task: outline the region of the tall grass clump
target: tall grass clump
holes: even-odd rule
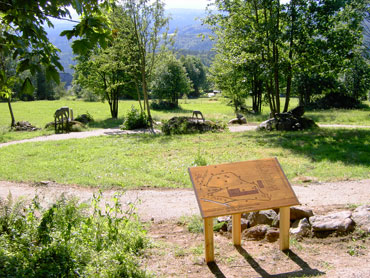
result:
[[[147,277],[146,273],[140,269],[138,259],[147,242],[144,229],[131,208],[127,211],[123,211],[118,200],[118,196],[113,197],[112,204],[106,204],[103,210],[101,202],[101,193],[93,198],[92,204],[80,203],[75,199],[68,199],[63,195],[53,204],[48,208],[43,208],[36,196],[30,204],[13,200],[10,194],[6,200],[0,200],[0,277],[136,277]]]

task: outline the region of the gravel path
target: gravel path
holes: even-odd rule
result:
[[[136,203],[140,217],[145,221],[154,220],[156,222],[164,220],[173,219],[186,215],[200,214],[196,199],[192,189],[158,189],[156,190],[127,190],[121,197],[121,203],[127,205],[130,203]],[[325,207],[338,205],[342,206],[350,204],[370,204],[370,179],[357,181],[347,181],[324,183],[316,183],[301,185],[293,185],[293,189],[302,205],[310,207]],[[46,183],[43,185],[31,185],[24,183],[17,183],[5,181],[0,181],[0,198],[6,198],[10,192],[14,198],[24,197],[28,199],[38,194],[45,197],[43,201],[46,204],[50,203],[63,193],[68,196],[75,196],[84,201],[91,199],[98,190],[89,188],[74,186],[65,186],[51,183]],[[118,190],[108,190],[103,193],[104,199],[107,203]]]
[[[128,134],[146,133],[150,133],[150,131],[145,129],[129,130],[122,130],[118,128],[109,128],[105,129],[98,129],[89,131],[79,132],[75,132],[42,136],[29,139],[20,140],[3,143],[0,144],[0,148],[11,145],[32,142],[54,141],[72,139],[78,139],[97,136],[102,136]],[[160,132],[159,130],[155,130],[156,133]]]

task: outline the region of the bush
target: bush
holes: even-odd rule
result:
[[[162,132],[167,135],[176,134],[184,134],[201,133],[211,131],[218,131],[223,129],[224,127],[218,124],[214,123],[210,121],[204,121],[194,120],[190,117],[174,117],[162,124]]]
[[[75,119],[75,121],[82,122],[80,123],[87,124],[94,121],[93,117],[88,113],[90,112],[86,112],[86,114],[78,115]]]
[[[154,110],[172,110],[177,109],[180,107],[175,103],[174,103],[162,100],[158,100],[160,101],[152,101],[150,105],[150,108]]]
[[[345,109],[352,109],[361,108],[361,102],[355,98],[351,96],[341,93],[330,93],[312,103],[307,107],[310,109],[328,109],[332,108]]]
[[[143,112],[139,112],[134,106],[132,106],[130,111],[127,114],[124,119],[123,125],[121,125],[121,128],[125,130],[130,130],[149,127],[148,121],[146,116]]]
[[[130,211],[126,212],[122,211],[116,195],[113,205],[105,204],[105,212],[100,207],[101,194],[94,197],[91,205],[84,203],[78,203],[76,199],[67,199],[63,195],[47,209],[42,208],[36,196],[28,207],[24,202],[14,202],[10,194],[7,200],[0,200],[0,277],[140,277],[147,277],[146,273],[138,267],[138,257],[147,245],[144,228],[139,222],[136,215]]]

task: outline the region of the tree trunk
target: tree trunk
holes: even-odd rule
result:
[[[143,65],[141,70],[142,76],[142,85],[144,100],[144,108],[146,108],[148,121],[151,129],[154,133],[153,125],[153,121],[151,115],[149,103],[149,99],[147,89],[147,83],[145,69],[145,60],[144,63],[144,68]]]
[[[135,77],[135,85],[138,97],[139,105],[140,105],[141,113],[144,113],[145,111],[143,109],[141,101],[141,96],[137,80],[136,79]]]
[[[287,82],[286,93],[284,111],[282,112],[287,112],[289,108],[290,96],[291,91],[292,75],[292,61],[293,55],[294,39],[293,41],[294,35],[294,23],[296,19],[295,0],[291,0],[291,15],[292,13],[291,20],[291,31],[290,36],[289,55],[289,62],[288,71]]]
[[[11,117],[11,127],[14,127],[15,125],[15,119],[12,108],[11,104],[11,100],[9,96],[7,99],[9,110]]]

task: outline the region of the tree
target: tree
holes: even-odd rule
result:
[[[217,50],[221,59],[231,61],[233,71],[237,71],[249,81],[245,83],[246,89],[254,98],[257,109],[261,93],[263,92],[273,114],[281,112],[280,98],[281,94],[285,94],[285,102],[284,111],[288,110],[293,81],[297,76],[318,74],[326,78],[333,76],[337,79],[340,72],[346,68],[353,57],[352,53],[361,42],[361,25],[367,1],[336,0],[332,1],[302,0],[292,0],[286,5],[281,5],[279,0],[267,1],[252,0],[248,1],[235,0],[231,1],[216,0],[214,4],[219,12],[210,14],[205,22],[211,25],[217,37]]]
[[[210,70],[211,72],[213,81],[216,83],[218,88],[222,90],[224,96],[228,97],[231,100],[229,104],[232,105],[236,114],[244,112],[245,108],[245,99],[248,93],[247,88],[245,84],[246,80],[246,77],[243,72],[235,68],[233,61],[227,58],[221,54],[217,54],[215,61],[212,65]]]
[[[119,98],[126,94],[129,95],[135,88],[133,80],[138,73],[133,70],[134,61],[132,61],[130,50],[133,34],[128,31],[128,22],[127,12],[120,6],[116,6],[108,15],[113,36],[109,46],[105,48],[95,47],[94,51],[77,57],[78,62],[75,68],[75,74],[74,78],[76,83],[94,92],[103,101],[107,101],[109,105],[112,118],[118,118],[118,108]]]
[[[39,1],[15,0],[3,0],[0,4],[0,55],[7,56],[11,51],[13,59],[18,63],[17,70],[17,74],[29,70],[32,75],[41,70],[42,65],[45,69],[47,78],[53,80],[59,84],[59,75],[58,70],[62,71],[64,67],[59,63],[58,50],[48,39],[43,25],[47,25],[53,27],[50,17],[59,18],[71,17],[68,8],[71,6],[81,16],[81,21],[76,23],[73,29],[62,33],[69,38],[80,37],[73,42],[73,50],[77,53],[83,53],[97,44],[105,46],[109,38],[109,34],[106,30],[106,23],[105,17],[101,10],[102,7],[108,8],[111,1],[107,0],[102,2],[85,0],[61,0]],[[0,94],[9,100],[9,108],[11,111],[10,100],[12,92],[9,86],[9,79],[5,78],[6,74],[4,68],[0,68]],[[23,83],[22,89],[27,93],[34,90],[31,80],[28,76]]]
[[[129,26],[130,33],[134,35],[134,42],[131,46],[131,56],[133,59],[133,71],[139,70],[140,74],[138,75],[134,75],[135,85],[137,89],[138,97],[143,93],[144,103],[144,107],[140,106],[143,112],[145,112],[153,130],[152,116],[151,118],[149,101],[148,86],[152,77],[154,67],[159,57],[158,53],[160,45],[160,32],[168,23],[168,19],[164,15],[164,3],[160,0],[151,1],[149,0],[125,0],[122,4],[128,15],[130,24]],[[167,35],[165,31],[164,36]]]
[[[174,107],[178,107],[178,99],[182,97],[184,94],[188,94],[190,90],[190,80],[187,75],[186,71],[182,63],[176,59],[173,55],[169,55],[161,64],[157,66],[154,72],[153,80],[151,85],[152,89],[153,96],[160,99],[165,99],[169,101]]]
[[[183,64],[186,70],[188,76],[192,83],[194,91],[190,94],[191,96],[195,97],[199,97],[200,95],[200,89],[204,89],[205,88],[207,83],[206,76],[206,70],[203,64],[200,59],[194,56],[182,56],[180,60]]]

